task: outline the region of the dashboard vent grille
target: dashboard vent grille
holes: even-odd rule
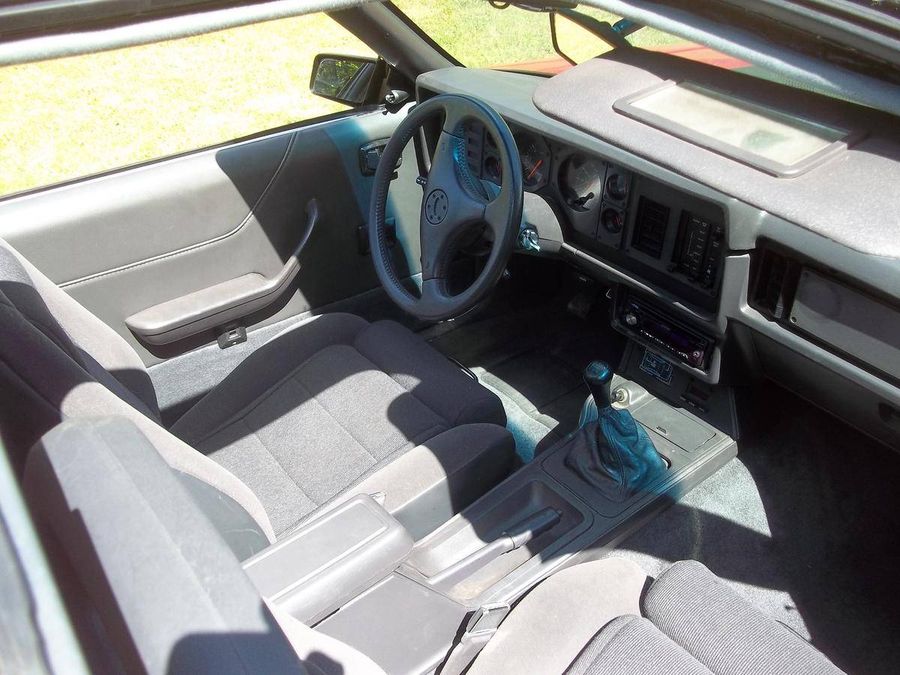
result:
[[[634,232],[632,239],[632,247],[653,257],[659,259],[662,255],[668,223],[670,211],[669,207],[642,196],[639,201]]]
[[[799,262],[779,252],[769,249],[763,249],[756,260],[753,287],[750,304],[769,318],[782,321],[788,316],[796,289],[801,269]]]

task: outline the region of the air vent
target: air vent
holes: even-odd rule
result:
[[[642,196],[639,201],[634,232],[632,239],[632,247],[652,257],[659,259],[662,255],[669,218],[670,209],[664,205]]]
[[[779,252],[769,249],[763,249],[756,260],[753,288],[750,301],[751,306],[770,318],[777,320],[787,319],[796,289],[801,267],[797,261]]]

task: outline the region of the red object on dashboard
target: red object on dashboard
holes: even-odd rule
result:
[[[749,67],[750,63],[722,53],[707,47],[691,43],[660,47],[651,50],[665,53],[725,69],[732,70]],[[552,75],[558,74],[572,67],[570,63],[559,57],[551,57],[551,58],[507,64],[493,67],[502,70],[521,70]]]

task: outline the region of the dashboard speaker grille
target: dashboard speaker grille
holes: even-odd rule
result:
[[[670,211],[669,207],[642,196],[639,201],[631,247],[658,259],[662,255],[669,218]]]

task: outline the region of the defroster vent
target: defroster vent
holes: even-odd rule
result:
[[[642,196],[639,200],[633,236],[631,244],[633,248],[655,258],[659,259],[662,255],[669,218],[670,211],[669,207]]]

